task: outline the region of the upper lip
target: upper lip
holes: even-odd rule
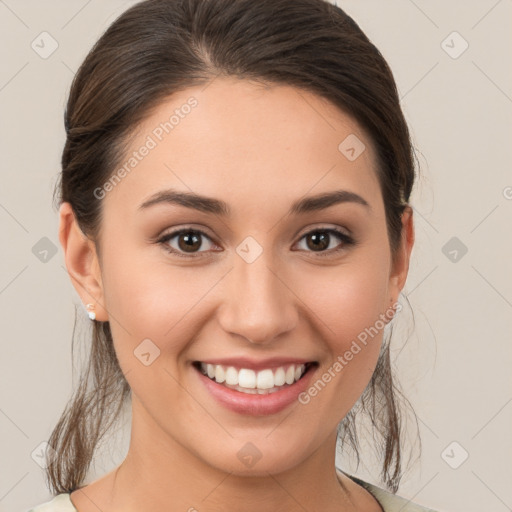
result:
[[[230,358],[217,358],[200,360],[196,361],[201,363],[226,366],[227,367],[231,366],[237,368],[243,368],[257,370],[282,367],[280,366],[298,365],[310,363],[315,363],[316,361],[310,359],[306,359],[289,357],[277,357],[257,360],[246,357],[232,357]]]

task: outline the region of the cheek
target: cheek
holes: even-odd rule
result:
[[[317,269],[311,271],[311,275],[304,273],[300,279],[302,291],[300,295],[319,321],[326,338],[330,340],[331,348],[337,352],[344,351],[351,341],[376,324],[380,315],[384,312],[389,300],[388,293],[388,286],[387,261],[381,262],[375,261],[370,265],[363,261],[357,263],[342,265],[336,268],[325,269],[321,272]],[[382,322],[378,322],[378,327],[382,328]]]
[[[180,388],[175,382],[182,380],[180,360],[180,355],[196,332],[199,324],[193,320],[192,308],[207,291],[205,284],[197,283],[179,269],[168,266],[149,266],[127,258],[116,258],[116,265],[109,265],[105,260],[105,272],[109,280],[104,282],[105,302],[109,311],[109,319],[114,348],[121,368],[134,394],[144,403],[146,408],[154,411],[161,407],[162,403],[177,403],[180,396]],[[179,405],[182,412],[191,405],[185,401]],[[166,413],[162,413],[167,421]]]
[[[328,353],[310,385],[299,398],[299,402],[312,410],[311,414],[317,417],[329,418],[333,425],[339,423],[353,407],[372,378],[379,356],[385,323],[378,317],[383,313],[382,305],[386,290],[385,283],[376,279],[367,269],[360,273],[352,267],[349,272],[347,266],[347,273],[340,271],[339,283],[330,281],[329,293],[326,293],[321,281],[316,281],[316,286],[310,297],[314,302],[308,304],[321,320],[317,324]]]
[[[384,317],[388,303],[388,261],[385,254],[368,251],[369,256],[359,253],[357,258],[336,268],[332,267],[321,271],[314,269],[309,277],[305,272],[301,277],[301,296],[308,307],[324,342],[328,354],[324,364],[319,370],[318,378],[328,382],[325,393],[323,384],[319,383],[311,389],[311,397],[321,393],[323,398],[315,406],[325,409],[325,414],[332,414],[341,419],[357,400],[372,377],[379,355],[383,337],[384,328],[390,317]]]
[[[190,319],[197,319],[196,313],[201,310],[201,300],[218,280],[218,276],[199,272],[199,268],[189,268],[160,264],[150,264],[142,259],[124,257],[111,259],[105,258],[104,265],[104,273],[107,278],[104,282],[105,302],[108,309],[111,328],[119,358],[130,355],[144,339],[150,339],[165,354],[177,354],[183,349],[194,334],[186,331],[193,327],[197,331],[199,323]]]

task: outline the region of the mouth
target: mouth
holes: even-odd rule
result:
[[[317,366],[317,362],[286,364],[279,366],[270,368],[264,368],[257,370],[249,368],[208,363],[199,361],[195,361],[193,365],[200,373],[221,386],[243,393],[256,395],[264,395],[278,392],[288,387],[292,386],[303,378],[313,367]]]

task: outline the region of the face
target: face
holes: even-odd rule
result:
[[[373,144],[355,121],[322,98],[288,86],[265,86],[233,79],[215,79],[207,88],[191,88],[176,94],[152,112],[140,127],[113,179],[95,192],[103,206],[98,273],[97,320],[109,321],[119,362],[132,390],[134,422],[131,440],[145,437],[163,450],[176,446],[201,463],[233,473],[254,475],[291,469],[334,438],[337,426],[368,384],[378,358],[385,323],[389,321],[404,278],[404,268],[393,268]],[[337,192],[329,202],[317,198]]]

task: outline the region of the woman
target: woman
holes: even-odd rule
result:
[[[398,299],[406,280],[414,238],[412,209],[408,202],[414,182],[413,151],[391,71],[377,49],[342,10],[322,0],[146,0],[130,8],[114,22],[89,53],[73,81],[65,116],[67,139],[63,154],[60,187],[60,238],[69,275],[87,311],[93,327],[90,367],[49,440],[53,456],[48,460],[47,477],[56,498],[33,511],[183,511],[255,510],[360,511],[428,510],[395,495],[401,475],[400,411],[390,369],[389,340],[384,334],[401,306]],[[382,444],[382,477],[388,491],[359,479],[334,466],[337,442],[357,449],[356,416],[368,413]],[[130,447],[126,459],[114,471],[87,485],[83,485],[95,448],[127,399],[131,399],[132,419]]]

